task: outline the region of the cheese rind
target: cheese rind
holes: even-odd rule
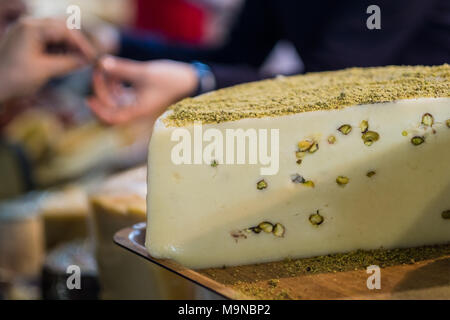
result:
[[[166,126],[164,120],[172,111],[162,116],[155,126],[149,150],[147,249],[153,257],[173,259],[191,268],[198,268],[239,265],[311,256],[362,249],[409,247],[450,242],[450,221],[442,218],[442,212],[450,208],[450,130],[445,123],[450,117],[450,98],[426,98],[355,106],[337,110],[321,110],[277,117],[255,118],[204,125],[203,129],[214,128],[224,133],[227,128],[279,129],[279,170],[276,175],[261,177],[259,165],[175,165],[171,160],[171,150],[176,143],[171,140],[171,134],[177,127]],[[301,164],[296,164],[297,143],[308,138],[319,143],[319,150],[305,156]],[[279,237],[267,232],[253,233],[251,228],[264,221],[281,224],[286,231]],[[368,120],[370,130],[379,133],[379,140],[368,146],[364,144],[359,126],[362,120]],[[314,188],[300,183],[294,183],[291,178],[295,173],[314,183]],[[425,112],[433,115],[434,123],[432,127],[420,125]],[[352,130],[347,136],[336,130],[345,123],[351,125]],[[319,212],[324,222],[313,225],[310,216]],[[424,137],[425,143],[416,146],[410,142],[414,136]],[[264,177],[268,187],[259,191],[256,184]],[[340,175],[350,180],[344,185],[335,182]],[[330,135],[336,136],[335,144],[327,143]],[[193,134],[193,125],[184,127]]]

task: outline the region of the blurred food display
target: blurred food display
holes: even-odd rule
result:
[[[97,274],[97,266],[93,254],[92,242],[82,240],[75,240],[62,244],[49,252],[46,259],[43,267],[41,285],[41,294],[43,299],[56,300],[88,300],[98,299],[100,289]],[[81,278],[79,285],[82,290],[70,290],[67,285],[68,277],[68,272],[74,272],[70,270],[79,271],[76,269],[70,269],[70,265],[79,268]]]
[[[77,123],[65,123],[63,118],[58,114],[47,109],[31,108],[16,116],[4,129],[3,141],[15,146],[22,151],[23,163],[29,166],[27,172],[31,175],[27,178],[32,181],[36,188],[50,186],[70,179],[79,177],[91,170],[99,168],[103,171],[126,167],[130,165],[136,164],[145,159],[147,145],[151,130],[151,126],[143,121],[115,127],[105,126],[93,119]],[[3,158],[10,158],[15,156],[4,151]],[[2,172],[8,170],[7,166],[0,168]]]
[[[45,245],[48,250],[71,240],[87,238],[89,233],[88,230],[88,220],[90,210],[85,190],[79,186],[70,186],[70,185],[60,190],[49,193],[46,197],[41,206],[40,212],[43,220],[45,233]]]
[[[2,202],[0,206],[0,288],[5,298],[32,299],[40,297],[39,292],[39,282],[41,269],[45,258],[45,235],[43,223],[39,210],[43,195],[39,193],[31,193],[21,198]]]
[[[140,168],[115,177],[115,173],[145,162],[153,123],[145,116],[129,123],[113,126],[102,123],[91,112],[84,101],[91,93],[91,76],[95,62],[78,70],[53,79],[33,94],[0,102],[0,299],[146,299],[193,298],[198,290],[192,285],[155,266],[151,266],[117,247],[112,243],[112,236],[119,229],[145,220],[146,168]],[[164,36],[174,42],[181,41],[202,44],[217,42],[217,38],[206,35],[211,10],[200,1],[169,1],[165,4],[158,1],[116,0],[75,1],[23,0],[8,1],[0,0],[0,40],[21,16],[31,16],[40,19],[49,17],[67,19],[69,6],[78,6],[82,15],[82,32],[100,53],[115,53],[120,29],[127,29]],[[79,265],[82,271],[82,284],[86,289],[79,292],[66,289],[67,269],[68,265]],[[160,19],[149,24],[144,12],[154,17],[163,16],[172,22],[166,24]],[[188,31],[180,25],[195,22],[196,26]],[[175,28],[173,22],[184,16]],[[187,7],[191,14],[182,14]]]

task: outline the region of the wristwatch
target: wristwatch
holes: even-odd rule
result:
[[[209,66],[203,63],[197,61],[193,61],[192,65],[195,69],[197,73],[198,79],[198,87],[196,91],[193,95],[194,96],[195,96],[214,90],[216,86],[216,79]]]

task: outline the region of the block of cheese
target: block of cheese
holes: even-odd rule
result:
[[[145,197],[146,193],[146,167],[141,167],[113,176],[98,188],[95,195],[91,196],[92,211],[95,243],[95,253],[97,260],[102,299],[193,299],[196,293],[193,285],[186,280],[179,277],[160,267],[150,263],[132,253],[122,249],[112,242],[113,236],[119,230],[141,222],[145,221],[146,207]]]
[[[284,77],[236,86],[182,101],[172,107],[157,120],[149,146],[148,171],[148,220],[146,246],[152,257],[173,259],[191,268],[229,266],[315,256],[361,249],[409,247],[450,242],[450,65],[432,67],[414,66],[393,66],[377,68],[354,68],[334,72],[314,73],[291,77]]]
[[[44,231],[42,218],[39,214],[39,204],[42,196],[38,193],[30,193],[15,199],[0,202],[0,275],[6,273],[12,281],[21,277],[32,279],[38,279],[45,256]]]
[[[40,212],[43,218],[44,223],[46,248],[48,249],[53,248],[61,244],[72,240],[86,238],[88,235],[88,218],[90,210],[86,192],[81,186],[71,185],[57,191],[51,192],[43,199]]]

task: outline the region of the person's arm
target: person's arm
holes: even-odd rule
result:
[[[198,81],[195,69],[191,64],[169,60],[158,60],[147,62],[139,62],[131,60],[106,56],[101,59],[94,71],[93,80],[94,95],[88,99],[88,103],[94,113],[104,122],[108,124],[118,124],[128,122],[141,117],[149,117],[152,122],[171,104],[192,94],[197,89]]]

